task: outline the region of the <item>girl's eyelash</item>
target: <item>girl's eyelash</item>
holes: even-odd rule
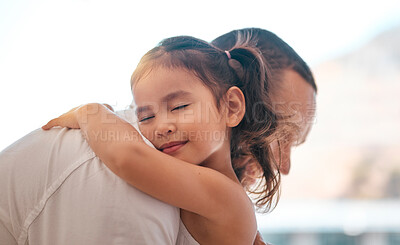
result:
[[[172,111],[181,109],[186,107],[190,105],[191,104],[187,104],[179,106],[178,106],[172,109]]]
[[[171,111],[182,109],[190,105],[191,104],[186,104],[184,105],[178,106],[172,109]],[[139,120],[139,122],[143,122],[148,120],[154,118],[154,116],[147,116],[149,117],[145,117]]]
[[[152,118],[154,118],[154,116],[148,116],[150,117],[146,117],[144,118],[139,120],[139,122],[142,122],[148,120]]]

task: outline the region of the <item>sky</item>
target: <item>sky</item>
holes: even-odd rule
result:
[[[111,104],[117,109],[124,109],[132,100],[129,83],[130,77],[141,56],[164,38],[179,35],[190,35],[210,41],[220,35],[232,30],[246,27],[260,27],[274,32],[292,46],[312,67],[325,60],[339,56],[358,48],[383,31],[400,24],[400,1],[389,0],[373,1],[257,1],[169,1],[73,0],[68,1],[46,0],[29,1],[25,0],[0,0],[0,102],[2,109],[0,124],[0,150],[33,130],[37,129],[51,119],[81,104],[92,102],[102,102]]]

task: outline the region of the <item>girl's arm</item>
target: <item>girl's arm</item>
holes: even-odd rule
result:
[[[254,211],[245,192],[241,186],[215,170],[188,163],[161,152],[147,145],[142,139],[138,131],[131,125],[100,104],[88,104],[71,111],[49,122],[43,129],[48,129],[54,126],[60,126],[74,128],[80,128],[87,139],[90,146],[103,162],[117,175],[132,185],[146,193],[162,201],[197,214],[222,224],[232,225],[239,222],[241,227],[248,227],[255,231],[255,222]]]

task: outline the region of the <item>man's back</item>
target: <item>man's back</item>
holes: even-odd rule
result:
[[[86,245],[101,244],[175,244],[176,237],[179,225],[179,210],[155,199],[130,186],[111,172],[95,155],[81,135],[79,130],[55,129],[45,132],[39,129],[21,139],[0,153],[0,244],[37,244],[46,245],[81,244]]]

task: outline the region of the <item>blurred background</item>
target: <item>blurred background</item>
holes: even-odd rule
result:
[[[0,150],[55,117],[80,104],[91,102],[109,103],[119,110],[127,108],[131,101],[129,79],[141,56],[164,38],[177,35],[191,35],[209,41],[231,30],[247,27],[260,27],[274,32],[295,49],[312,68],[318,85],[317,116],[307,142],[293,150],[291,175],[283,177],[281,202],[272,213],[258,215],[259,228],[265,240],[277,245],[329,245],[333,244],[382,245],[400,244],[400,1],[391,0],[369,1],[201,1],[161,1],[81,0],[59,1],[0,0]]]

